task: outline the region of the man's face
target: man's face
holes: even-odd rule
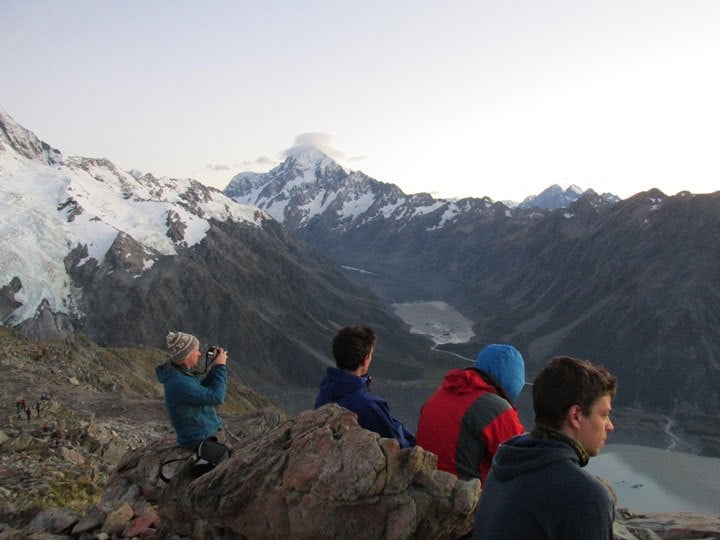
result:
[[[590,410],[590,414],[586,416],[581,413],[579,416],[579,421],[580,425],[576,437],[578,441],[590,456],[597,456],[600,452],[605,443],[608,433],[615,429],[610,418],[611,406],[611,399],[608,394],[597,399],[592,406]]]
[[[189,368],[193,368],[198,362],[201,355],[199,348],[195,348],[188,356],[186,360],[185,365]]]

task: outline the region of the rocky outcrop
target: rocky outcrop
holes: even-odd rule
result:
[[[195,480],[185,475],[179,475],[164,492],[158,505],[165,533],[197,538],[200,531],[213,531],[211,535],[233,538],[437,538],[458,538],[472,529],[472,513],[480,493],[479,482],[461,482],[453,476],[436,470],[436,456],[419,448],[400,449],[395,439],[382,439],[376,434],[359,427],[354,414],[336,405],[329,405],[318,410],[305,412],[252,441],[244,440],[230,459],[211,472]]]
[[[620,509],[616,518],[614,540],[671,540],[714,539],[720,538],[720,516],[711,516],[703,514],[685,512],[677,513],[658,513],[634,514],[624,509]]]
[[[26,396],[32,406],[41,393],[50,396],[30,418],[15,409],[0,419],[0,540],[31,538],[99,539],[124,538],[320,538],[324,535],[346,538],[455,538],[472,526],[474,507],[480,495],[478,483],[459,482],[453,477],[435,470],[435,456],[419,449],[400,450],[395,443],[359,428],[352,414],[335,406],[303,413],[293,418],[241,385],[232,384],[220,412],[229,433],[239,434],[231,441],[235,452],[229,461],[197,480],[189,476],[192,454],[177,447],[162,406],[161,392],[153,381],[152,369],[165,357],[160,351],[104,349],[79,336],[54,343],[36,344],[7,329],[0,328],[0,395],[11,397],[6,406]],[[720,517],[692,514],[635,514],[619,509],[615,529],[616,540],[639,540],[663,538],[720,538]],[[173,482],[166,484],[159,477],[161,463],[179,458],[162,469]]]
[[[27,538],[97,538],[248,539],[361,538],[365,539],[460,538],[472,529],[474,510],[481,494],[479,481],[464,482],[436,469],[436,456],[419,448],[400,449],[395,441],[360,428],[353,414],[333,404],[289,418],[275,409],[255,411],[235,420],[231,429],[240,431],[234,440],[232,458],[197,479],[190,475],[193,453],[176,446],[173,436],[159,438],[126,454],[114,470],[101,499],[81,511],[65,508],[44,508],[22,529],[0,525],[0,540]],[[614,540],[643,540],[720,537],[720,517],[695,514],[634,514],[620,508],[615,525]],[[172,480],[165,484],[158,475],[161,469]]]
[[[105,533],[120,538],[286,538],[458,538],[472,529],[473,510],[480,495],[479,481],[464,482],[436,469],[436,456],[419,448],[400,449],[397,442],[360,428],[353,414],[335,404],[285,420],[271,411],[248,415],[230,459],[212,471],[196,479],[190,476],[191,453],[177,447],[172,437],[157,440],[127,454],[112,475],[101,501],[88,508],[84,514],[67,509],[45,509],[23,529],[0,531],[0,538],[24,538],[26,534],[58,534],[80,539],[81,535]],[[173,478],[167,485],[158,476],[162,462],[180,459],[164,467],[162,473]]]

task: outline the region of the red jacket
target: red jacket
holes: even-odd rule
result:
[[[429,398],[422,408],[416,434],[417,445],[436,454],[438,458],[437,468],[451,473],[462,479],[480,478],[484,482],[489,471],[491,460],[501,443],[514,436],[525,432],[515,408],[497,388],[483,378],[480,371],[471,368],[467,369],[454,369],[447,373],[440,388]]]

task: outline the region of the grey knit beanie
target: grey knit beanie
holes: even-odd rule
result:
[[[171,361],[176,362],[180,361],[186,358],[195,348],[199,348],[199,342],[197,338],[190,334],[181,332],[169,332],[166,338],[167,346]]]

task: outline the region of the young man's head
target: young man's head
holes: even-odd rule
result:
[[[562,432],[576,439],[591,457],[597,455],[604,444],[608,432],[612,431],[614,427],[610,419],[611,403],[617,392],[617,380],[603,367],[593,365],[588,361],[566,356],[560,356],[552,359],[536,377],[533,383],[533,402],[536,423]]]
[[[332,343],[332,353],[338,368],[353,372],[360,370],[366,372],[370,362],[375,345],[377,337],[375,330],[368,326],[349,326],[341,329],[335,336]]]

